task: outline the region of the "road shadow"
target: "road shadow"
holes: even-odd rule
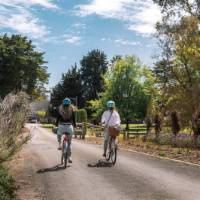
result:
[[[54,172],[62,170],[65,170],[66,168],[65,169],[63,165],[57,165],[49,168],[47,168],[40,169],[36,172],[39,174],[42,174],[48,172]],[[71,166],[66,166],[69,167]]]
[[[113,164],[112,163],[105,160],[99,160],[95,163],[90,163],[89,162],[88,167],[95,167],[100,168],[109,167],[113,167]]]

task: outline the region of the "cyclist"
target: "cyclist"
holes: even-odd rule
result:
[[[58,126],[57,134],[57,138],[59,145],[58,150],[61,150],[61,142],[62,136],[64,133],[68,133],[69,135],[68,143],[69,147],[69,162],[72,163],[71,154],[71,144],[72,136],[74,132],[74,127],[76,127],[75,116],[75,110],[71,103],[71,101],[69,98],[65,98],[62,103],[59,107],[58,112],[58,116],[56,121],[56,125]]]
[[[119,127],[121,122],[119,114],[116,110],[115,107],[115,102],[111,100],[110,99],[107,103],[107,108],[109,109],[105,111],[102,116],[101,121],[102,125],[106,126],[105,127],[104,132],[104,151],[103,156],[106,157],[107,145],[108,145],[109,137],[109,130],[108,132],[109,127]]]

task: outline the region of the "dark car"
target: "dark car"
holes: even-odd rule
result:
[[[31,115],[30,117],[29,115],[28,121],[31,123],[37,123],[38,120],[36,115]]]

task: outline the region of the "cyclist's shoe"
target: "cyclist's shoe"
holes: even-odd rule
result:
[[[60,150],[62,150],[62,147],[59,145],[57,149]]]
[[[106,153],[105,154],[104,152],[103,157],[106,157]]]
[[[70,163],[72,163],[72,158],[70,156],[68,159],[69,164]]]

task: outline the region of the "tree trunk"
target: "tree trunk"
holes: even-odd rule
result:
[[[129,129],[129,121],[130,120],[126,119],[126,131],[130,130]]]

